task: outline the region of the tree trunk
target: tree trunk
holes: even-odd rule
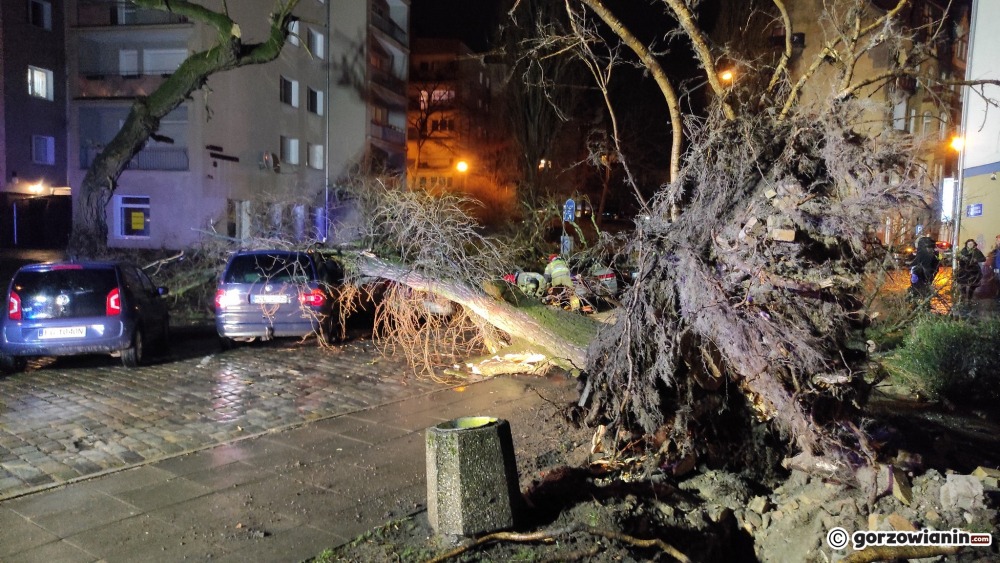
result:
[[[598,322],[580,315],[542,306],[522,308],[500,301],[469,285],[456,281],[432,279],[417,272],[371,257],[361,257],[358,262],[359,271],[364,275],[390,280],[407,286],[415,290],[426,292],[448,299],[462,306],[513,337],[519,339],[557,359],[564,360],[572,369],[584,369],[587,347],[597,332]]]

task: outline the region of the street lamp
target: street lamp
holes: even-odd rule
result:
[[[735,76],[734,72],[728,69],[723,71],[719,74],[719,78],[724,82],[729,83],[730,85],[734,82]]]
[[[955,200],[953,211],[955,217],[952,244],[953,253],[952,258],[952,264],[953,272],[957,271],[957,261],[958,257],[959,241],[961,234],[961,221],[964,211],[963,204],[965,153],[964,149],[965,141],[964,136],[956,134],[952,138],[949,146],[959,154],[957,182],[954,196]],[[962,102],[967,104],[967,98]],[[967,108],[963,107],[963,113]]]
[[[461,160],[456,163],[456,169],[461,175],[462,180],[462,184],[461,188],[464,193],[467,187],[467,182],[468,172],[470,168],[469,164],[466,160]]]

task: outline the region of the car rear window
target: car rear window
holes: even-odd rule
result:
[[[31,270],[18,272],[13,280],[12,291],[16,292],[21,301],[21,307],[25,319],[69,318],[105,316],[108,294],[118,287],[117,277],[114,270],[109,268],[90,269],[60,269],[45,271]]]
[[[234,256],[230,262],[223,280],[226,283],[287,282],[300,283],[312,281],[315,277],[311,261],[308,256],[295,253],[278,253],[276,254],[246,254]]]

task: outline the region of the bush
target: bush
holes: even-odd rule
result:
[[[902,347],[898,349],[888,358],[887,365],[890,372],[899,377],[907,384],[936,398],[944,398],[966,402],[994,401],[1000,397],[1000,319],[977,321],[936,317],[922,319],[913,326]]]

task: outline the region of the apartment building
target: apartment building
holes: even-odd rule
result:
[[[883,224],[874,226],[879,237],[886,244],[912,243],[916,236],[924,234],[949,240],[949,225],[941,223],[941,210],[951,198],[951,189],[957,172],[959,153],[951,147],[952,138],[958,133],[961,110],[960,87],[945,86],[907,76],[885,85],[880,80],[859,94],[877,103],[858,129],[880,132],[887,128],[912,136],[920,142],[920,157],[929,178],[923,206],[899,209],[884,218]],[[900,31],[920,42],[928,42],[927,58],[921,65],[921,76],[940,78],[942,82],[962,79],[965,73],[970,18],[968,1],[948,2],[944,0],[913,0],[898,17],[902,24]],[[793,31],[793,57],[788,68],[795,79],[809,68],[830,35],[830,24],[824,11],[836,4],[826,4],[821,0],[805,0],[788,5]],[[884,44],[869,51],[856,62],[854,82],[886,73],[894,64],[892,51]],[[803,98],[823,99],[833,90],[838,70],[830,64],[819,70],[811,81],[812,86],[803,91]],[[868,4],[868,16],[872,19],[895,7],[898,2],[886,0],[871,0]],[[784,47],[784,32],[783,26],[773,25],[770,30],[773,46]]]
[[[331,235],[330,213],[336,211],[336,186],[350,175],[374,170],[403,170],[404,158],[405,93],[409,0],[299,0],[292,35],[276,61],[211,75],[204,86],[162,121],[158,133],[129,164],[107,209],[110,247],[185,248],[211,235],[245,239],[257,236],[285,236],[300,240],[327,240]],[[140,8],[128,2],[112,0],[67,0],[67,66],[70,95],[68,116],[69,184],[79,186],[92,160],[119,129],[134,99],[155,90],[190,54],[209,48],[214,40],[214,29],[172,13]],[[264,40],[274,0],[247,0],[227,3],[230,16],[240,24],[244,43]],[[206,7],[223,10],[222,0],[206,0]]]
[[[427,190],[433,193],[450,192],[482,193],[491,183],[491,176],[489,116],[492,110],[492,75],[486,64],[458,39],[414,38],[410,60],[409,115],[407,131],[407,179],[409,188]]]
[[[65,243],[65,234],[69,229],[69,205],[66,166],[66,103],[63,6],[62,0],[26,0],[3,2],[0,6],[0,179],[0,246],[57,246]]]

